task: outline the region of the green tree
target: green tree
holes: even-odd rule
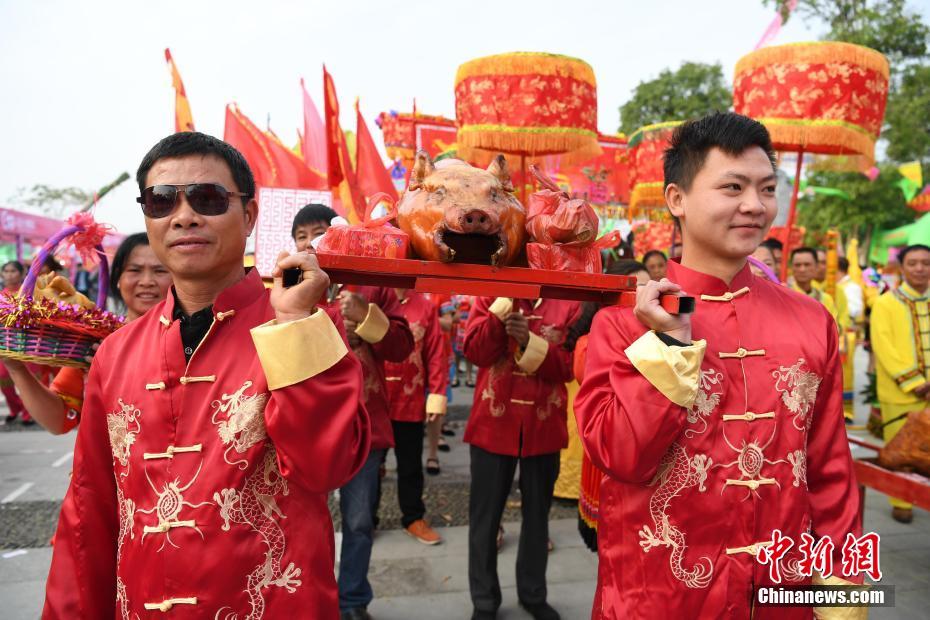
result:
[[[94,194],[92,190],[86,190],[75,187],[58,188],[45,184],[37,184],[27,188],[19,188],[16,195],[11,198],[10,202],[15,205],[53,218],[59,219],[92,201]]]
[[[830,30],[821,37],[827,40],[844,41],[869,47],[877,50],[889,57],[893,73],[912,60],[923,58],[927,53],[928,40],[930,29],[920,18],[918,13],[908,8],[906,0],[799,0],[795,11],[789,16],[788,11],[789,0],[762,0],[765,5],[775,5],[787,23],[793,14],[807,19],[812,18],[824,22]]]
[[[849,199],[824,194],[802,195],[798,203],[798,222],[807,229],[810,239],[817,240],[828,228],[838,228],[845,238],[851,235],[867,239],[876,228],[885,229],[894,228],[914,221],[914,211],[907,207],[902,192],[896,184],[902,178],[894,164],[882,164],[876,181],[870,181],[866,176],[856,172],[838,172],[816,171],[807,174],[810,185],[839,188],[849,194]]]
[[[620,107],[620,131],[630,134],[642,126],[660,122],[693,118],[718,110],[723,111],[732,107],[732,89],[724,78],[722,67],[719,63],[714,65],[687,62],[674,72],[668,69],[662,71],[656,79],[639,83],[629,101]]]
[[[915,160],[923,160],[925,177],[930,183],[930,170],[926,164],[930,164],[930,64],[917,64],[909,67],[902,74],[899,86],[890,94],[886,114],[886,128],[883,136],[888,140],[887,156],[900,162]]]

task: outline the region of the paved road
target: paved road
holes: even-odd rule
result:
[[[469,612],[466,557],[467,527],[463,527],[469,475],[467,446],[460,442],[471,390],[457,389],[450,416],[458,430],[450,453],[441,453],[443,473],[439,478],[427,478],[427,504],[430,518],[446,539],[444,544],[427,549],[396,529],[398,517],[394,492],[393,462],[389,459],[381,512],[383,530],[377,534],[370,574],[377,598],[370,609],[377,620],[468,618]],[[24,430],[18,425],[0,428],[0,599],[3,603],[2,619],[13,620],[37,618],[40,610],[51,552],[48,542],[57,519],[58,506],[68,484],[74,433],[57,438],[37,429]],[[872,619],[927,618],[930,607],[930,514],[916,510],[914,524],[904,526],[891,520],[886,498],[871,491],[867,494],[865,527],[882,535],[881,560],[885,583],[896,585],[896,608],[871,610]],[[559,506],[553,508],[552,535],[556,547],[549,564],[550,599],[567,620],[588,618],[596,576],[596,557],[580,544],[573,507]],[[499,561],[504,598],[500,619],[511,620],[529,617],[517,608],[514,587],[514,568],[518,512],[516,495],[508,510],[507,540]],[[867,410],[859,408],[856,421],[864,422]],[[0,404],[0,417],[6,414],[5,405]]]

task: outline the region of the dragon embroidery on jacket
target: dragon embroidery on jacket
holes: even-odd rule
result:
[[[806,476],[806,455],[803,450],[797,449],[787,455],[787,459],[792,466],[792,472],[794,477],[793,486],[800,487],[802,483],[806,489],[807,485]]]
[[[802,358],[797,363],[790,367],[779,366],[779,370],[773,372],[773,376],[776,380],[776,390],[781,393],[783,403],[794,415],[793,424],[798,431],[808,431],[812,421],[811,410],[816,400],[818,389],[822,380],[815,373],[802,369],[806,361]]]
[[[407,360],[416,370],[411,383],[403,386],[403,393],[407,396],[411,396],[418,391],[422,392],[424,384],[425,371],[422,359],[422,341],[425,334],[425,328],[416,321],[409,326],[413,335],[415,344],[414,348]]]
[[[232,523],[244,525],[260,536],[267,547],[263,560],[249,575],[245,592],[249,596],[250,611],[242,620],[257,620],[264,615],[265,605],[263,590],[271,586],[283,587],[291,594],[301,585],[301,570],[292,562],[282,569],[282,561],[286,546],[285,534],[277,520],[286,518],[275,500],[276,496],[285,496],[289,494],[287,482],[278,469],[276,451],[270,443],[266,443],[264,456],[255,469],[247,478],[241,490],[227,488],[215,493],[213,497],[218,506],[224,523],[221,527],[223,531],[229,531]],[[240,615],[231,611],[221,616],[228,607],[224,607],[216,612],[215,619],[238,620]]]
[[[135,505],[132,499],[126,499],[118,478],[116,484],[117,501],[119,512],[119,529],[117,541],[117,566],[116,587],[117,593],[116,598],[120,608],[120,614],[124,620],[129,620],[129,605],[126,587],[120,576],[119,567],[123,545],[127,534],[130,539],[134,539],[133,530]]]
[[[650,485],[658,484],[658,488],[650,499],[649,508],[653,523],[654,530],[645,524],[639,532],[641,546],[645,553],[658,546],[671,548],[669,563],[673,576],[690,588],[704,588],[709,585],[713,572],[713,565],[709,557],[704,556],[690,570],[686,570],[682,564],[687,547],[684,534],[669,521],[668,509],[672,499],[679,495],[685,489],[696,486],[700,492],[704,492],[708,471],[712,464],[712,459],[706,455],[700,454],[691,459],[681,445],[676,443],[672,445],[661,461],[658,471]]]
[[[224,452],[224,459],[228,464],[237,465],[243,470],[247,468],[249,462],[243,458],[232,462],[229,457],[232,450],[241,455],[247,450],[265,439],[267,435],[264,418],[264,412],[268,399],[268,393],[247,395],[243,393],[254,384],[248,380],[233,394],[223,394],[221,398],[212,402],[211,406],[214,412],[211,419],[216,426],[221,442],[228,447]],[[219,418],[220,414],[226,414],[226,419]]]
[[[128,474],[130,449],[141,429],[140,421],[141,411],[133,405],[124,403],[122,399],[118,399],[120,411],[107,414],[107,427],[113,456],[126,470],[119,475],[125,478]]]
[[[706,431],[708,424],[707,419],[719,405],[723,391],[712,391],[713,386],[719,386],[723,378],[722,372],[711,370],[702,370],[700,374],[700,383],[698,394],[692,407],[687,410],[687,420],[689,424],[695,424],[701,422],[703,426],[699,429],[688,429],[683,433],[687,439]]]
[[[544,421],[550,417],[553,407],[560,409],[563,403],[561,394],[560,392],[561,384],[557,384],[552,386],[550,393],[544,405],[537,408],[537,417],[540,421]]]
[[[487,383],[485,387],[482,391],[481,397],[482,401],[489,400],[489,411],[493,417],[500,417],[504,415],[505,411],[505,405],[496,402],[496,395],[494,386],[507,363],[506,361],[499,361],[489,368]]]

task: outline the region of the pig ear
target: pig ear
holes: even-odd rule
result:
[[[486,170],[499,179],[504,191],[514,191],[506,160],[503,154],[498,154],[492,161]]]
[[[410,176],[408,190],[415,190],[420,188],[425,178],[429,176],[436,169],[427,151],[420,150],[416,153],[414,166]]]

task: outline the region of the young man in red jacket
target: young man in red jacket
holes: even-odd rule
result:
[[[572,379],[572,354],[562,346],[567,330],[580,315],[580,303],[552,300],[526,300],[479,298],[471,310],[464,338],[464,355],[479,367],[474,402],[464,438],[471,446],[471,484],[469,504],[469,582],[475,619],[493,619],[502,601],[497,571],[497,535],[509,491],[519,463],[522,519],[516,571],[518,600],[537,620],[558,620],[559,614],[548,604],[545,574],[548,556],[548,515],[559,468],[559,451],[568,446],[566,382]]]
[[[424,423],[433,423],[446,414],[449,365],[436,306],[422,294],[411,290],[397,289],[396,293],[415,342],[414,349],[402,363],[386,362],[385,367],[388,402],[395,443],[394,449],[397,462],[398,497],[402,515],[402,524],[408,534],[424,544],[433,545],[441,542],[441,536],[424,520],[425,508],[423,501],[424,476],[423,467]]]
[[[48,582],[44,619],[146,618],[168,611],[175,618],[284,617],[298,609],[311,618],[335,618],[339,612],[332,566],[334,544],[326,494],[350,480],[366,460],[370,441],[369,419],[360,403],[362,372],[329,314],[316,308],[330,283],[311,253],[280,254],[272,290],[265,290],[257,271],[244,272],[242,254],[257,217],[254,180],[244,157],[230,145],[201,133],[185,132],[166,137],[146,154],[136,174],[151,248],[170,272],[175,284],[165,301],[103,341],[90,369],[76,445],[73,478],[62,509]],[[303,283],[285,289],[281,277],[289,267],[303,270]]]
[[[574,403],[580,437],[594,464],[605,473],[600,490],[599,575],[594,618],[811,618],[811,608],[754,606],[754,594],[759,587],[777,585],[769,571],[776,568],[784,585],[810,584],[811,576],[800,569],[802,535],[832,538],[835,573],[839,573],[846,534],[859,535],[859,497],[845,430],[836,323],[821,304],[787,288],[752,275],[747,259],[764,238],[776,214],[774,157],[768,132],[759,122],[733,113],[716,113],[677,127],[664,158],[666,203],[683,231],[683,257],[669,262],[667,278],[640,288],[635,309],[611,307],[597,313],[592,327],[583,383]],[[669,315],[659,303],[659,294],[680,292],[697,298],[694,315]],[[771,549],[775,529],[794,543],[775,567],[756,561]]]
[[[364,620],[368,618],[367,607],[373,598],[373,592],[367,577],[371,554],[375,516],[380,498],[380,469],[386,450],[394,445],[385,381],[384,362],[400,362],[406,359],[413,349],[413,338],[401,307],[393,289],[363,286],[344,287],[336,285],[329,287],[322,307],[341,313],[352,351],[361,363],[364,381],[361,398],[370,417],[372,430],[370,455],[356,476],[340,489],[340,508],[342,516],[342,541],[339,571],[339,604],[342,618],[346,620]],[[293,222],[292,235],[299,251],[310,248],[312,241],[325,233],[336,213],[326,206],[313,204],[300,209]]]

